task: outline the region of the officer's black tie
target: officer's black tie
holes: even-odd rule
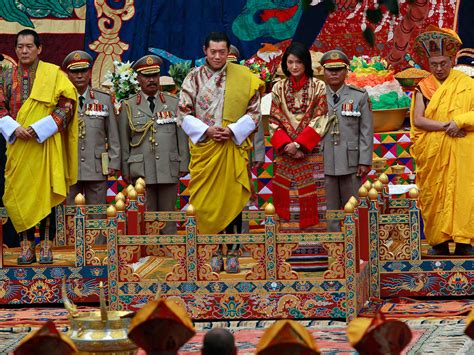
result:
[[[155,101],[154,103],[155,97],[151,96],[149,96],[147,100],[149,101],[149,107],[151,111],[151,113],[153,113],[155,108]]]
[[[79,106],[81,110],[83,109],[85,98],[84,96],[79,96]]]
[[[334,104],[337,104],[339,100],[339,95],[336,93],[334,93],[333,96],[333,100]]]

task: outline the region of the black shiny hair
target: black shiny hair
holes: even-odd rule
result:
[[[226,42],[227,49],[231,48],[230,47],[230,41],[228,37],[225,33],[221,32],[212,32],[206,37],[204,45],[206,49],[209,47],[211,41],[216,42]]]
[[[41,45],[40,37],[36,31],[29,29],[25,29],[17,33],[15,40],[15,47],[17,46],[18,42],[18,38],[21,36],[26,36],[30,35],[33,36],[34,40],[34,44],[38,49]]]
[[[290,77],[291,75],[288,69],[287,62],[287,57],[291,54],[297,57],[302,61],[305,68],[305,72],[306,76],[310,78],[313,77],[312,62],[310,53],[306,46],[299,42],[292,42],[288,47],[283,55],[281,65],[283,71],[286,76]]]

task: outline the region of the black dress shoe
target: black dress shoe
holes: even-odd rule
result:
[[[471,244],[457,243],[456,244],[454,255],[465,256],[474,256],[474,252],[472,247]]]
[[[434,255],[439,256],[446,255],[450,255],[449,245],[449,241],[446,241],[442,243],[434,246],[428,251],[429,256],[430,255]]]

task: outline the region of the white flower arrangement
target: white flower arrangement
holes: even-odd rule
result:
[[[111,82],[112,84],[111,90],[113,91],[116,97],[117,101],[125,99],[139,91],[139,84],[137,80],[137,74],[132,68],[132,63],[128,61],[124,63],[125,62],[114,61],[114,72],[108,71],[105,77],[106,80]]]

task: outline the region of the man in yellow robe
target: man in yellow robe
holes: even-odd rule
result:
[[[38,57],[42,50],[39,35],[34,31],[27,29],[18,33],[16,37],[15,50],[19,60],[19,66],[5,72],[0,89],[0,131],[7,142],[7,160],[5,174],[5,192],[3,200],[9,216],[17,232],[30,231],[23,233],[24,237],[21,243],[21,251],[18,260],[18,264],[30,264],[36,261],[34,238],[34,228],[40,221],[43,226],[47,216],[52,214],[50,230],[54,230],[54,215],[51,211],[53,207],[59,204],[66,198],[70,186],[76,183],[78,166],[77,157],[77,137],[78,133],[76,109],[77,93],[73,85],[58,66],[40,61]],[[40,252],[40,263],[52,263],[51,244],[48,237],[42,245]]]
[[[191,71],[183,82],[178,109],[179,123],[191,141],[191,159],[189,169],[191,176],[189,187],[191,204],[195,207],[199,231],[203,233],[218,233],[224,231],[233,233],[235,227],[240,233],[242,223],[241,212],[249,199],[251,192],[248,168],[248,150],[252,147],[248,138],[257,128],[260,117],[260,98],[259,89],[264,83],[246,67],[227,62],[230,44],[226,34],[214,32],[207,37],[203,50],[206,55],[206,64]],[[227,259],[227,271],[238,271],[237,257]],[[222,266],[221,258],[217,258],[214,270],[219,271]]]
[[[416,161],[417,169],[417,184],[420,189],[420,205],[425,228],[425,234],[428,241],[432,246],[431,255],[449,255],[449,241],[456,242],[455,255],[473,255],[471,243],[474,237],[474,188],[472,184],[474,173],[474,104],[474,81],[468,76],[456,70],[452,70],[453,59],[462,41],[453,30],[431,27],[418,36],[415,42],[415,51],[421,56],[426,58],[432,74],[420,82],[415,93],[411,111],[412,129],[412,153]]]

